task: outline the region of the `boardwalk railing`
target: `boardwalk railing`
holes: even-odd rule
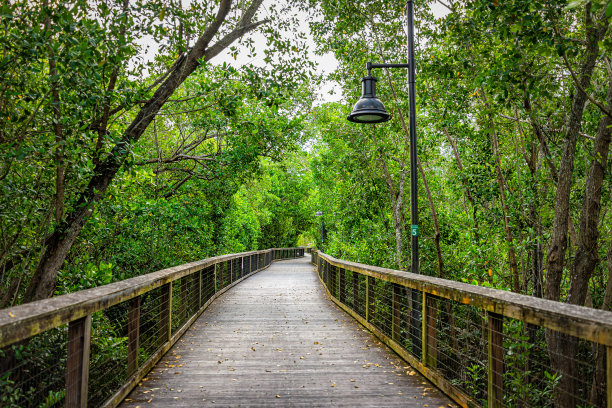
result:
[[[305,248],[278,248],[220,256],[178,266],[103,286],[11,308],[0,310],[0,407],[15,407],[63,406],[70,407],[103,406],[116,406],[141,380],[217,296],[247,277],[269,266],[273,260],[287,259],[304,256]]]
[[[314,250],[310,256],[321,280],[336,303],[376,335],[414,367],[462,406],[515,407],[612,407],[612,313],[594,309],[545,300],[484,287],[340,260]],[[561,338],[560,347],[550,348],[550,342]]]

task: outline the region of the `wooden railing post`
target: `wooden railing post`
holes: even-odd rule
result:
[[[392,312],[392,339],[397,342],[400,342],[401,338],[401,293],[402,287],[397,284],[393,284]]]
[[[339,277],[339,298],[340,302],[344,304],[346,299],[346,272],[345,270],[341,268],[337,268],[338,273]]]
[[[436,310],[436,301],[435,296],[422,292],[422,325],[421,329],[422,335],[422,361],[425,366],[431,368],[437,368],[437,344],[436,321],[437,315]]]
[[[217,277],[219,266],[218,268],[219,263],[215,263],[214,266],[214,292],[217,293],[218,291]]]
[[[129,304],[128,319],[128,376],[130,376],[136,372],[138,368],[138,358],[140,326],[141,302],[141,296],[138,296],[130,300]]]
[[[190,303],[192,308],[190,313],[190,317],[195,311],[199,310],[200,296],[199,292],[201,287],[199,277],[201,274],[200,270],[196,272],[192,273],[189,277],[191,289],[190,291],[191,295]]]
[[[359,287],[359,278],[360,274],[357,272],[353,271],[352,273],[353,289],[353,310],[357,311],[358,309]]]
[[[607,350],[606,355],[606,381],[607,393],[606,391],[607,397],[607,407],[612,407],[612,346],[607,346],[606,349]]]
[[[488,312],[488,402],[488,408],[499,408],[503,407],[503,316],[492,312]]]
[[[202,283],[204,270],[201,270],[197,272],[196,284],[198,285],[197,294],[198,292],[198,311],[202,306],[203,305],[202,298]]]
[[[421,322],[421,350],[422,354],[421,359],[423,365],[427,366],[428,344],[427,318],[428,314],[427,309],[427,304],[428,296],[426,292],[422,292],[422,296],[421,298],[422,302],[421,307],[422,305]]]
[[[365,298],[366,304],[365,312],[366,316],[366,321],[368,321],[369,322],[372,316],[372,297],[374,293],[373,286],[374,279],[368,275],[366,277],[366,294]]]
[[[187,320],[187,314],[188,292],[188,276],[185,276],[180,279],[180,317],[183,323]]]
[[[334,297],[338,298],[337,294],[338,286],[337,280],[338,282],[337,267],[334,265],[330,265],[331,278],[330,279],[331,283],[330,292]]]
[[[66,370],[66,385],[65,406],[70,408],[75,407],[87,407],[90,347],[92,316],[88,315],[84,317],[69,323]]]
[[[172,308],[172,282],[165,284],[161,287],[160,312],[160,346],[167,342],[169,342],[171,338],[171,330]]]

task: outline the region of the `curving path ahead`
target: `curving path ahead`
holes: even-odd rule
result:
[[[403,407],[451,407],[455,405],[366,330],[329,300],[307,257],[276,263],[229,290],[212,304],[122,404],[122,408],[219,406],[246,407],[290,406]]]

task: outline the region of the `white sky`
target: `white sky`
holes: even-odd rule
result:
[[[307,18],[305,15],[298,27],[294,27],[297,32],[307,33],[309,58],[318,64],[317,72],[327,75],[331,73],[337,68],[338,63],[334,55],[330,53],[320,56],[314,54],[315,45],[310,32]],[[252,63],[257,66],[263,66],[265,65],[263,52],[258,52],[256,57],[250,60],[245,59],[248,53],[244,50],[240,50],[236,61],[227,49],[226,51],[213,59],[210,63],[217,64],[221,64],[225,62],[233,67],[238,68],[248,63]],[[319,91],[317,97],[317,105],[326,102],[339,101],[342,99],[339,87],[334,81],[327,81]],[[254,39],[256,50],[260,50],[266,47],[266,37],[262,34],[257,32],[248,35]],[[145,55],[146,60],[150,58],[157,52],[157,46],[150,40],[144,40],[143,44],[149,48]],[[440,4],[435,4],[432,9],[435,16],[439,18],[447,14],[448,10]],[[267,5],[273,0],[266,0],[262,5],[262,10],[266,9]],[[183,0],[183,7],[189,7],[190,0]],[[236,41],[233,45],[237,45]]]
[[[318,56],[314,54],[315,45],[310,32],[307,18],[305,15],[300,25],[296,27],[296,31],[305,33],[309,39],[309,57],[317,63],[318,67],[318,72],[326,75],[332,73],[338,66],[338,62],[333,54],[329,53],[322,56]],[[327,81],[319,91],[317,97],[317,104],[340,101],[342,98],[339,85],[332,81]],[[255,65],[264,65],[262,58],[256,58],[251,61],[240,60],[240,56],[236,62],[228,51],[215,58],[212,62],[221,64],[225,62],[236,67],[252,61]],[[432,8],[435,17],[439,18],[448,14],[448,9],[439,4],[435,4]],[[251,35],[255,42],[256,48],[265,47],[266,42],[264,37],[261,33],[256,33]],[[262,8],[265,8],[269,0],[263,3]],[[242,53],[238,55],[243,57],[247,53]],[[257,55],[261,56],[262,52]]]

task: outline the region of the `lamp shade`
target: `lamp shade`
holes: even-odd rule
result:
[[[362,96],[355,105],[351,113],[347,118],[350,121],[356,123],[378,123],[385,122],[391,119],[391,115],[386,110],[383,104],[376,96],[376,78],[370,75],[368,75],[362,79]]]

